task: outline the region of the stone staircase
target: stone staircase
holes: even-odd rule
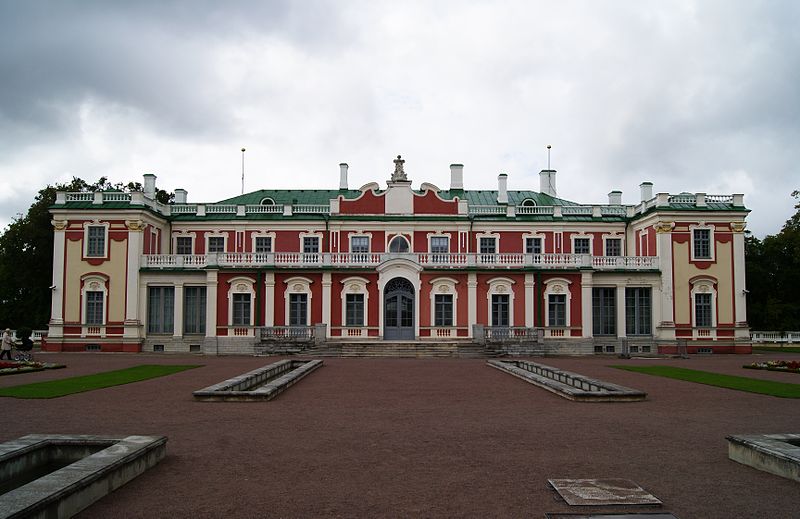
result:
[[[376,341],[374,342],[331,342],[306,349],[301,354],[317,357],[353,357],[428,358],[486,358],[492,356],[490,351],[480,345],[473,344],[469,342],[436,342],[414,341]]]

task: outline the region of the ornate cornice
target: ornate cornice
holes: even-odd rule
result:
[[[655,229],[658,234],[665,233],[670,233],[675,226],[674,222],[665,221],[661,221],[654,225]]]
[[[64,231],[68,225],[68,221],[66,220],[52,220],[51,223],[56,231]]]

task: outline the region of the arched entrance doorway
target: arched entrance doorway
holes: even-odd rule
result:
[[[384,288],[384,340],[411,340],[415,339],[414,314],[414,287],[411,282],[404,278],[396,277],[388,282]]]

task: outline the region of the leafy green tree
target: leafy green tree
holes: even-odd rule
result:
[[[106,191],[141,191],[141,184],[135,182],[111,184],[102,176],[97,182],[90,184],[80,178],[73,178],[71,182],[65,184],[49,185],[40,191],[25,216],[13,220],[0,237],[0,327],[45,329],[49,320],[52,293],[49,287],[52,282],[53,231],[49,207],[55,203],[57,191],[81,192]],[[159,189],[156,194],[157,201],[168,204],[175,195]]]

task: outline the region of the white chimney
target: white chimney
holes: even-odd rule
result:
[[[144,182],[144,193],[146,197],[151,199],[155,198],[155,189],[156,175],[152,174],[143,174]]]
[[[653,199],[653,182],[644,182],[640,184],[641,200],[643,202]]]
[[[347,163],[340,163],[340,177],[339,190],[348,190],[348,167],[349,167]]]
[[[175,189],[174,203],[178,204],[186,204],[187,202],[187,197],[188,193],[186,189],[177,188],[179,189]]]
[[[540,173],[540,192],[549,195],[553,197],[557,197],[556,190],[556,170],[541,170]]]
[[[622,205],[622,191],[615,190],[608,193],[608,205]]]
[[[451,179],[450,188],[452,190],[463,190],[463,164],[450,164]]]
[[[502,173],[498,175],[498,191],[497,202],[500,204],[508,204],[507,181],[507,174]]]

